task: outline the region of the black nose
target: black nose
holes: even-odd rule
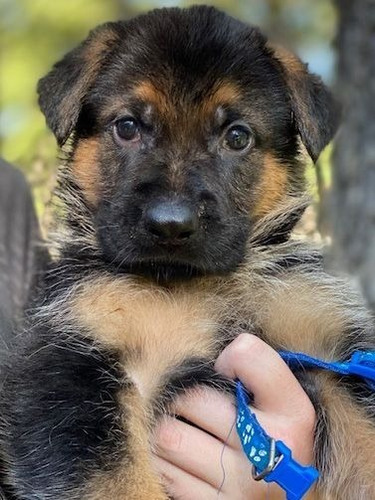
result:
[[[148,231],[162,240],[169,242],[173,241],[178,242],[182,242],[188,239],[196,232],[198,224],[197,216],[190,206],[185,203],[166,201],[153,206],[148,209],[145,214],[145,224]]]

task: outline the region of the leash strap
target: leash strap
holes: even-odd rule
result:
[[[298,353],[287,351],[280,351],[279,353],[282,358],[288,365],[291,369],[305,368],[309,369],[316,368],[331,371],[345,376],[354,375],[364,379],[371,389],[375,390],[375,351],[355,351],[347,362],[328,362],[307,355],[303,353]]]
[[[249,399],[245,389],[241,382],[237,381],[236,385],[237,407],[237,415],[236,428],[241,441],[242,447],[253,468],[253,477],[257,480],[263,479],[267,482],[275,482],[285,491],[287,500],[301,500],[305,494],[319,477],[318,471],[313,466],[303,466],[293,459],[291,451],[282,441],[276,441],[266,433],[249,407]],[[328,370],[343,375],[354,375],[364,379],[371,389],[375,390],[375,351],[355,351],[348,362],[328,362],[307,355],[303,353],[296,353],[288,351],[280,351],[280,355],[290,368],[295,369],[299,368]]]

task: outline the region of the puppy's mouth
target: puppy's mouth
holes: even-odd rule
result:
[[[162,283],[164,282],[186,280],[206,275],[207,273],[204,269],[185,261],[169,261],[161,259],[147,259],[143,260],[134,261],[131,263],[125,263],[119,267],[117,271],[120,273],[126,273],[138,275],[153,279],[158,282]]]
[[[114,238],[111,233],[111,238],[103,238],[99,240],[101,251],[101,257],[115,274],[130,274],[139,275],[160,282],[164,282],[180,280],[189,280],[200,277],[216,275],[221,276],[234,272],[243,260],[246,246],[246,232],[233,232],[228,235],[218,233],[215,239],[211,237],[193,239],[179,246],[168,246],[152,244],[149,239],[135,238]]]

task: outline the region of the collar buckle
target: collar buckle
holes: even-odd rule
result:
[[[267,482],[275,482],[287,493],[287,500],[301,500],[303,497],[319,477],[318,471],[313,466],[304,466],[293,459],[290,449],[281,441],[276,441],[276,453],[277,457],[272,470],[263,478]]]

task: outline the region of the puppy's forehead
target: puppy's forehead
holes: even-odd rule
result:
[[[209,121],[218,125],[222,125],[227,117],[227,111],[235,109],[239,110],[244,98],[244,93],[239,84],[228,78],[222,78],[204,85],[200,82],[189,88],[184,88],[175,81],[171,75],[170,80],[163,75],[159,77],[149,78],[142,77],[138,80],[133,78],[131,85],[126,85],[123,89],[118,88],[106,95],[99,107],[99,113],[104,121],[123,115],[135,113],[146,124],[152,124],[155,120],[170,123],[184,118],[196,121],[204,122]]]
[[[228,80],[222,80],[215,83],[212,87],[202,91],[197,91],[191,88],[191,92],[180,92],[172,85],[168,85],[163,88],[150,80],[143,80],[134,85],[132,89],[132,95],[141,102],[155,109],[159,115],[172,117],[173,113],[177,111],[184,106],[199,107],[207,116],[214,115],[219,121],[222,108],[237,104],[241,96],[241,91],[238,85]]]
[[[187,116],[192,112],[192,118],[211,119],[220,108],[234,108],[258,121],[264,122],[266,117],[272,117],[276,112],[288,115],[286,92],[277,64],[267,49],[264,37],[254,28],[241,23],[210,9],[197,12],[195,9],[186,11],[170,11],[153,13],[124,26],[123,35],[112,51],[97,81],[97,91],[100,115],[108,115],[112,110],[114,116],[128,111],[131,115],[133,105],[154,111],[159,117],[168,118],[169,122],[176,116]]]

